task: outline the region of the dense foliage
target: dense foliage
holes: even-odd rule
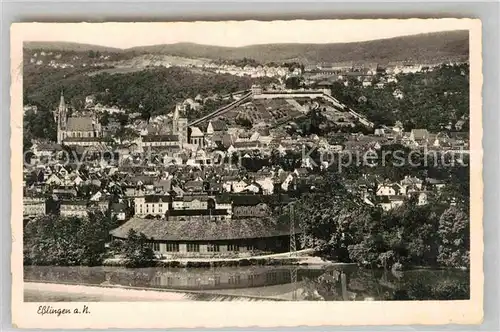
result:
[[[346,262],[355,262],[364,266],[390,268],[398,269],[405,266],[434,266],[469,267],[469,225],[468,200],[460,199],[452,206],[438,195],[425,205],[418,205],[410,198],[401,206],[388,211],[383,211],[377,207],[370,207],[344,190],[335,174],[325,176],[324,186],[316,192],[303,195],[299,201],[296,208],[299,220],[303,222],[303,228],[310,245],[316,246],[319,254],[326,258]],[[452,196],[458,198],[461,192],[455,191]]]
[[[40,105],[43,110],[51,110],[57,107],[61,90],[63,90],[68,103],[75,109],[82,109],[85,105],[85,97],[89,95],[96,95],[96,102],[106,105],[116,105],[124,108],[132,112],[141,112],[144,118],[154,115],[170,113],[174,108],[175,104],[187,98],[193,98],[199,94],[206,96],[216,94],[225,94],[249,88],[255,83],[267,84],[274,81],[269,78],[259,78],[239,77],[227,74],[222,75],[205,72],[196,72],[182,68],[173,67],[169,68],[157,68],[122,74],[115,74],[103,73],[95,75],[89,75],[89,71],[85,69],[51,69],[35,68],[25,73],[24,78],[24,103]]]
[[[138,234],[134,229],[130,229],[127,235],[127,239],[123,242],[122,252],[126,260],[127,266],[136,267],[152,266],[155,258],[154,253],[150,245],[149,245],[147,237],[142,233]]]
[[[116,227],[116,221],[100,212],[90,213],[88,218],[70,217],[62,217],[50,214],[30,221],[25,225],[23,234],[24,262],[27,265],[62,265],[66,266],[77,265],[85,265],[90,266],[101,265],[107,254],[106,244],[109,239],[109,231]]]
[[[443,65],[432,72],[420,72],[412,74],[400,74],[396,76],[398,83],[387,83],[383,88],[377,88],[374,83],[371,87],[361,87],[361,82],[354,79],[350,80],[350,84],[346,86],[337,82],[332,85],[332,94],[350,107],[365,115],[377,125],[393,125],[397,121],[401,121],[407,131],[416,128],[425,128],[431,131],[440,131],[451,122],[453,126],[460,118],[469,114],[469,67],[465,64],[460,65]],[[395,98],[394,93],[397,89],[403,93],[402,99]],[[372,82],[378,82],[381,78],[375,77]]]

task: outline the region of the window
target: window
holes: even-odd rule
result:
[[[156,285],[161,285],[161,276],[155,276],[153,280],[153,284]]]
[[[228,247],[228,251],[239,251],[239,245],[237,245],[229,244]]]
[[[167,243],[166,246],[166,251],[169,252],[179,252],[179,244],[177,243]]]
[[[199,252],[199,244],[192,243],[188,243],[187,246],[187,252]]]
[[[152,245],[153,251],[160,251],[160,244],[157,242],[153,242]]]
[[[254,284],[255,276],[256,275],[251,274],[249,275],[248,276],[248,281],[250,285],[253,285]]]
[[[210,252],[219,252],[220,250],[220,246],[216,244],[209,244],[207,247],[207,251]]]
[[[240,284],[241,280],[240,275],[233,275],[235,276],[230,276],[228,280],[228,283],[231,284]]]

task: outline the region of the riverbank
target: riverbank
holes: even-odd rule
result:
[[[154,289],[141,287],[129,287],[113,285],[106,286],[61,284],[59,283],[46,283],[24,282],[24,300],[27,302],[76,302],[80,301],[97,302],[148,301],[232,301],[256,301],[273,300],[273,299],[257,296],[234,295],[228,294],[218,294],[214,292],[206,292],[184,291]]]
[[[288,252],[284,253],[245,257],[231,258],[183,258],[155,260],[151,264],[156,267],[175,268],[198,268],[221,267],[250,266],[275,266],[284,265],[288,266],[292,265],[315,266],[320,267],[330,265],[350,265],[345,263],[336,263],[324,260],[318,257],[312,256],[314,249],[305,249],[292,253]],[[122,258],[108,258],[103,262],[103,266],[127,266],[127,261]]]

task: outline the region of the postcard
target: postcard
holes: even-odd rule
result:
[[[483,317],[483,285],[482,80],[481,23],[478,19],[439,19],[319,20],[134,23],[16,23],[11,26],[11,59],[12,301],[13,323],[18,328],[182,328],[327,326],[332,325],[480,324]]]

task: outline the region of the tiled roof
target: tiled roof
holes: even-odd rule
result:
[[[197,127],[193,127],[195,126],[189,128],[191,128],[191,137],[203,137],[204,135],[202,131]]]
[[[287,218],[281,218],[278,220],[274,218],[252,218],[232,220],[216,221],[204,221],[190,220],[182,221],[150,219],[133,218],[110,233],[117,238],[126,238],[129,230],[132,229],[139,233],[144,233],[147,238],[151,238],[155,240],[163,240],[178,241],[182,240],[193,241],[202,241],[217,240],[265,238],[277,236],[288,235],[290,227],[289,222]]]
[[[261,196],[257,195],[232,195],[231,197],[232,203],[233,201],[234,206],[254,206],[260,204],[258,203],[263,203],[263,200]]]
[[[67,121],[67,130],[70,131],[93,131],[94,129],[93,122],[92,118],[88,117],[69,117]]]
[[[149,195],[145,196],[145,202],[148,203],[155,203],[164,202],[168,203],[171,202],[171,196],[165,195]]]

